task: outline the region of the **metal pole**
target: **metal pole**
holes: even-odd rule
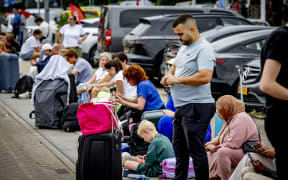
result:
[[[50,22],[49,15],[49,1],[48,0],[44,0],[45,16],[45,20],[48,24]]]
[[[261,20],[264,20],[265,22],[266,18],[266,0],[261,0]]]
[[[38,15],[39,17],[40,15],[40,0],[38,0],[37,3]]]

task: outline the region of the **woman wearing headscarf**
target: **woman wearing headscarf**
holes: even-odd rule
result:
[[[256,125],[252,118],[245,112],[245,105],[234,97],[230,95],[224,95],[217,100],[216,105],[217,112],[220,118],[224,120],[224,123],[220,132],[219,135],[210,142],[206,143],[206,147],[209,164],[209,177],[212,179],[221,179],[228,180],[231,174],[231,167],[236,167],[237,165],[244,155],[242,147],[243,143],[249,140],[254,141],[259,140],[258,130]]]

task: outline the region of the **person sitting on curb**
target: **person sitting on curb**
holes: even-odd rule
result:
[[[117,97],[120,103],[124,106],[131,108],[132,112],[132,118],[134,123],[135,123],[139,122],[144,111],[147,111],[163,109],[165,108],[163,101],[162,101],[158,92],[156,88],[153,83],[149,80],[143,68],[138,65],[133,64],[128,67],[128,68],[124,70],[123,75],[132,86],[137,86],[137,96],[133,99],[128,98],[120,94],[117,94]]]
[[[258,130],[256,125],[252,118],[245,112],[245,105],[234,97],[230,95],[224,95],[219,98],[216,103],[216,107],[219,117],[225,121],[220,132],[218,136],[211,141],[205,144],[206,148],[209,165],[209,178],[217,179],[221,179],[228,180],[231,174],[231,167],[236,167],[244,155],[242,146],[244,142],[248,141],[258,141],[259,137]]]
[[[93,71],[92,67],[88,62],[88,61],[82,58],[78,57],[77,52],[75,49],[71,48],[72,49],[68,49],[64,55],[64,57],[69,63],[74,65],[74,67],[72,71],[72,75],[73,73],[76,77],[77,85],[81,83],[87,82],[93,75]]]
[[[140,137],[144,139],[144,141],[150,143],[147,153],[144,160],[144,156],[138,156],[134,157],[130,156],[127,157],[127,152],[126,154],[125,152],[127,161],[123,160],[122,164],[123,164],[124,168],[130,170],[134,171],[138,174],[143,174],[150,177],[157,177],[162,174],[162,169],[160,165],[161,162],[165,159],[171,158],[174,157],[174,154],[172,145],[170,141],[167,137],[162,135],[157,132],[156,128],[152,122],[146,120],[142,120],[138,127],[138,129],[137,133]]]
[[[103,78],[107,75],[109,75],[108,71],[106,71],[105,66],[105,65],[107,62],[112,60],[112,56],[110,53],[104,52],[105,53],[101,53],[99,57],[99,67],[96,71],[94,75],[88,81],[84,83],[80,83],[77,88],[78,99],[78,103],[85,103],[89,102],[90,96],[86,91],[88,88],[88,86],[92,84],[97,82]]]
[[[127,98],[134,98],[136,95],[136,86],[132,86],[123,75],[123,71],[121,70],[118,75],[117,77],[117,81],[120,80],[123,82],[124,93],[123,95]],[[87,93],[90,93],[94,87],[98,87],[100,86],[99,84],[106,87],[110,87],[114,85],[115,85],[116,81],[113,81],[111,80],[116,78],[114,78],[108,74],[107,75],[97,82],[90,85],[87,89]],[[128,59],[125,53],[121,52],[117,53],[113,60],[117,60],[116,59],[120,61],[122,65],[122,69],[124,70],[128,68],[129,67],[128,63],[127,65]],[[119,115],[118,115],[119,117],[121,116]]]
[[[229,179],[230,180],[236,180],[243,179],[247,180],[251,179],[255,180],[260,179],[258,180],[271,179],[277,179],[276,167],[275,160],[275,150],[273,149],[268,149],[264,144],[260,143],[258,145],[253,148],[255,152],[250,152],[246,154],[245,155],[241,160],[233,172]]]
[[[21,58],[25,61],[29,61],[30,59],[32,64],[32,60],[37,59],[35,58],[40,57],[40,39],[42,38],[42,34],[41,30],[37,29],[35,31],[34,29],[33,35],[26,40],[21,48],[20,53],[20,58]]]

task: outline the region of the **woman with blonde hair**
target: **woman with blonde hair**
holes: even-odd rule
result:
[[[99,67],[91,78],[85,83],[80,83],[77,88],[78,100],[78,102],[82,102],[85,103],[89,102],[90,96],[88,93],[86,93],[88,86],[96,82],[96,83],[103,78],[108,74],[108,72],[105,68],[105,65],[107,62],[112,60],[112,56],[110,53],[104,52],[105,53],[101,53],[99,57]]]
[[[224,120],[224,123],[220,132],[219,135],[210,142],[206,143],[206,149],[208,158],[209,166],[209,175],[211,179],[221,179],[228,180],[231,174],[231,167],[236,167],[237,165],[244,155],[242,147],[243,143],[249,140],[251,141],[255,141],[259,140],[258,130],[256,125],[252,118],[245,112],[245,105],[234,97],[230,95],[224,95],[217,100],[216,105],[216,109],[218,114],[220,118]]]

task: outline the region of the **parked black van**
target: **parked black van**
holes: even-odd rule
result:
[[[109,5],[101,7],[101,14],[99,26],[99,31],[98,44],[96,53],[95,58],[98,59],[100,53],[106,51],[114,54],[120,51],[123,51],[122,40],[124,36],[128,34],[131,30],[139,24],[139,18],[144,17],[159,15],[172,14],[181,14],[185,13],[194,14],[209,14],[211,13],[221,15],[232,16],[236,16],[243,17],[238,14],[231,11],[221,9],[205,8],[178,7],[174,6],[152,6],[148,7],[130,6],[117,6]]]

